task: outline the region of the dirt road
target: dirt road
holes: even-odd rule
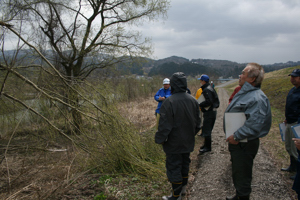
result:
[[[217,119],[212,134],[212,152],[199,156],[199,169],[192,184],[190,184],[188,196],[184,199],[195,200],[216,200],[220,199],[224,200],[226,196],[234,194],[235,190],[232,181],[230,155],[228,149],[228,145],[225,141],[225,135],[223,131],[223,115],[228,103],[228,95],[223,88],[219,88],[218,93],[220,101],[220,106],[218,109]],[[280,171],[275,166],[270,157],[261,144],[259,150],[254,162],[253,173],[251,200],[286,200],[291,199],[290,191],[283,179]]]

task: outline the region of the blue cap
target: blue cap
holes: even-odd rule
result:
[[[300,69],[294,69],[292,73],[287,76],[292,76],[299,77],[300,75]]]
[[[209,76],[204,74],[205,75],[201,75],[200,79],[199,77],[198,80],[202,80],[206,82],[209,82]]]

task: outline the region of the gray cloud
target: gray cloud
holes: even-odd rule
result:
[[[197,58],[214,59],[222,59],[240,62],[257,62],[263,64],[270,64],[278,62],[296,61],[300,60],[298,51],[300,46],[300,2],[297,0],[241,0],[191,0],[187,1],[177,0],[172,0],[170,9],[168,13],[168,19],[164,22],[158,22],[149,24],[140,28],[144,36],[152,37],[152,41],[155,48],[154,56],[158,59],[168,57],[173,55],[185,57],[189,59]]]

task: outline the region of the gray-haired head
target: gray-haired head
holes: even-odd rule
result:
[[[255,77],[255,81],[253,82],[254,86],[259,86],[261,85],[264,78],[264,70],[262,66],[256,63],[248,63],[246,67],[249,66],[248,77],[253,78],[251,77]]]

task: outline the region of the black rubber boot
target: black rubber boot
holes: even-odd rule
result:
[[[294,158],[292,155],[290,159],[291,159],[291,172],[296,172],[297,170],[297,158]]]
[[[182,182],[178,183],[172,183],[172,194],[169,196],[163,196],[162,199],[165,200],[181,200],[182,183]]]
[[[226,197],[226,200],[237,200],[238,199],[237,195],[233,195],[235,196],[230,196]]]
[[[200,153],[204,153],[212,151],[211,150],[211,145],[212,139],[211,141],[211,136],[206,136],[205,139],[204,143],[204,147],[199,150]]]
[[[297,160],[292,156],[290,156],[290,166],[289,166],[286,168],[282,168],[281,171],[292,172],[296,172],[297,168]]]
[[[202,146],[201,146],[199,151],[200,151],[204,148],[205,148],[207,144],[206,137],[204,137],[204,142]]]
[[[200,150],[204,148],[205,146],[205,140],[204,143],[200,148]]]
[[[296,174],[295,174],[291,176],[290,175],[290,179],[295,180],[296,176]]]
[[[182,186],[181,195],[185,195],[186,193],[186,189],[188,181],[188,177],[183,177]]]
[[[210,152],[211,150],[212,140],[211,136],[208,136],[207,139],[207,146],[209,150]]]

